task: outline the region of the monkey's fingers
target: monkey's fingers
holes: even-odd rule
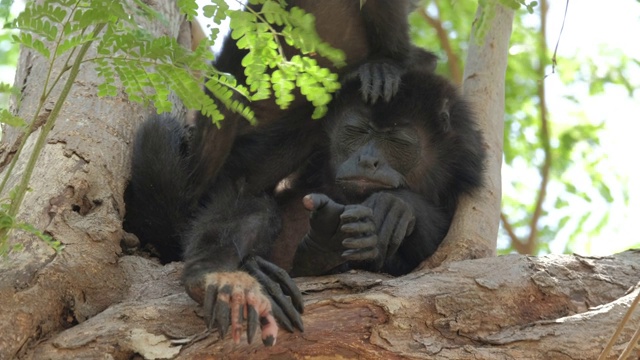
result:
[[[217,325],[220,334],[220,338],[223,338],[226,334],[229,328],[231,322],[230,315],[231,308],[230,305],[231,290],[231,286],[227,284],[222,287],[218,289],[218,294],[217,299],[213,308],[213,316]]]
[[[363,93],[364,101],[373,105],[377,102],[378,98],[382,97],[382,91],[386,81],[389,81],[385,78],[384,69],[381,64],[376,63],[366,67],[369,73],[369,80],[372,84],[368,87],[370,90],[369,94]]]
[[[363,64],[359,67],[357,71],[361,84],[361,92],[364,102],[371,104],[375,104],[381,97],[385,102],[389,102],[398,91],[400,86],[402,74],[406,71],[402,67],[395,63],[387,61],[374,61]]]
[[[346,234],[367,234],[374,233],[376,230],[375,224],[372,222],[355,222],[343,224],[339,229]]]
[[[347,205],[344,210],[340,216],[341,222],[346,223],[373,219],[373,212],[371,208],[367,206],[356,204],[358,205]]]
[[[283,326],[286,322],[290,322],[301,331],[304,331],[301,317],[296,308],[294,307],[290,298],[285,296],[279,284],[272,280],[261,271],[256,271],[254,275],[262,285],[264,289],[270,296],[273,301],[274,302],[279,305],[282,310],[282,314],[273,313]]]
[[[397,221],[396,228],[389,242],[387,252],[387,257],[393,256],[397,251],[400,246],[403,242],[406,237],[410,235],[413,231],[415,226],[415,216],[411,213],[406,212],[401,215]]]
[[[227,284],[220,288],[221,278],[218,273],[209,273],[204,280],[204,291],[203,306],[205,322],[208,329],[212,329],[217,326],[221,339],[225,336],[231,322],[230,315],[231,286]]]
[[[312,193],[307,195],[303,199],[303,204],[306,209],[313,212],[311,216],[318,216],[318,211],[327,212],[322,216],[333,215],[337,216],[342,213],[346,206],[338,203],[329,198],[326,194]]]
[[[378,239],[377,235],[373,234],[372,235],[355,238],[348,238],[342,241],[342,245],[349,250],[347,250],[342,253],[342,257],[347,260],[355,261],[374,260],[379,255],[379,251],[377,247],[378,243]]]
[[[280,325],[284,327],[287,331],[291,332],[295,331],[293,325],[283,310],[278,304],[277,302],[273,301],[271,303],[272,309],[272,313],[274,317],[278,321]]]
[[[256,332],[259,324],[259,319],[258,314],[254,306],[247,305],[247,339],[249,344],[251,343]],[[247,297],[247,302],[251,301],[249,294]]]
[[[403,70],[396,66],[391,64],[384,64],[380,67],[383,74],[384,83],[382,91],[382,96],[385,102],[390,102],[393,97],[398,91],[400,87],[401,79],[402,74]]]
[[[353,249],[347,250],[342,253],[342,257],[347,260],[355,261],[359,261],[372,260],[378,258],[379,250],[375,247],[370,248],[358,249]]]
[[[275,317],[269,312],[263,312],[260,316],[260,320],[262,337],[262,341],[265,346],[271,346],[275,345],[277,338],[278,328]]]
[[[246,301],[245,294],[245,290],[242,286],[234,285],[230,299],[231,333],[234,343],[239,344],[244,324]]]
[[[262,291],[261,284],[257,278],[243,271],[235,271],[233,272],[213,272],[206,275],[204,279],[204,289],[203,302],[205,321],[209,329],[217,326],[221,338],[223,338],[231,326],[232,337],[235,343],[239,344],[245,320],[247,324],[247,340],[251,342],[259,325],[263,330],[263,342],[267,345],[275,343],[278,328],[272,313],[272,299]]]
[[[272,301],[264,295],[261,291],[252,291],[246,293],[247,319],[247,334],[248,342],[251,342],[259,324],[261,328],[263,345],[269,346],[273,345],[276,340],[278,329],[275,319],[272,314]]]
[[[324,194],[313,193],[306,195],[303,199],[303,204],[306,209],[310,211],[314,211],[319,209],[323,207],[332,201],[328,196]]]
[[[304,313],[304,303],[302,295],[296,284],[285,270],[255,255],[254,259],[261,270],[272,279],[274,279],[280,286],[285,294],[290,297],[292,303],[299,313]]]
[[[217,300],[218,293],[217,290],[217,285],[211,284],[206,286],[205,292],[204,303],[203,301],[204,309],[204,316],[206,325],[208,329],[212,329],[215,325],[216,319],[214,315],[214,310]]]
[[[374,76],[371,71],[371,64],[364,64],[358,69],[357,73],[361,83],[361,92],[363,99],[366,103],[370,103],[370,101],[375,102],[375,100],[371,99],[375,90],[373,84],[373,78]],[[377,101],[377,94],[375,97]]]
[[[323,194],[309,194],[303,199],[303,203],[306,208],[311,211],[310,218],[310,237],[321,243],[328,241],[333,236],[339,225],[340,221],[340,217],[346,206],[335,202],[325,195]]]
[[[342,244],[345,248],[355,250],[361,249],[366,250],[370,248],[374,248],[378,244],[378,240],[377,235],[371,233],[371,235],[354,238],[348,238],[343,240]]]

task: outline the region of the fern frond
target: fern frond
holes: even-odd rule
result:
[[[30,32],[49,41],[54,41],[59,33],[56,24],[60,24],[68,17],[68,7],[64,3],[53,1],[49,1],[41,4],[35,3],[28,5],[23,12],[19,14],[13,22],[8,25],[12,28],[18,29],[24,32]]]
[[[242,87],[237,85],[235,79],[226,75],[221,74],[210,76],[205,84],[206,88],[228,109],[243,116],[246,119],[253,125],[257,124],[254,113],[249,106],[239,101],[235,94],[248,94],[246,90]]]
[[[32,34],[27,32],[22,32],[16,35],[12,35],[12,39],[17,43],[19,43],[26,47],[34,50],[45,58],[49,59],[50,55],[50,51],[46,46],[43,41],[34,38]]]
[[[178,7],[183,14],[187,15],[187,20],[192,22],[197,15],[198,5],[195,0],[178,0],[177,3]]]
[[[78,35],[74,35],[69,37],[65,37],[61,44],[57,47],[55,52],[55,56],[58,57],[70,50],[74,48],[78,47],[88,42],[92,42],[92,41],[96,40],[93,34],[80,34]]]
[[[290,26],[283,28],[282,33],[288,44],[300,50],[302,54],[317,54],[331,61],[337,67],[342,67],[346,65],[346,57],[342,50],[333,48],[327,43],[322,41],[315,29],[315,17],[311,14],[297,7],[293,7],[290,13],[289,20]]]

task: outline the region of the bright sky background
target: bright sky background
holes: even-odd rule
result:
[[[640,90],[636,90],[632,99],[624,89],[617,87],[606,88],[605,95],[590,97],[586,85],[567,87],[559,81],[558,76],[551,75],[547,78],[548,108],[553,121],[571,117],[577,112],[582,111],[593,121],[604,121],[606,127],[601,138],[601,143],[615,172],[627,178],[630,200],[628,208],[619,200],[609,208],[603,205],[602,211],[611,211],[612,215],[609,225],[598,238],[590,239],[590,253],[603,255],[619,252],[640,242]],[[571,1],[558,52],[560,56],[567,57],[581,56],[593,58],[599,66],[605,66],[608,60],[597,55],[601,49],[621,49],[631,58],[640,60],[640,46],[638,42],[640,31],[640,3],[633,0],[602,1],[596,0]],[[548,23],[549,44],[554,47],[559,34],[566,1],[551,1]],[[640,84],[640,66],[631,66],[626,76],[631,79],[631,83]],[[579,107],[561,98],[570,93],[582,100]],[[554,252],[563,250],[551,246]],[[557,70],[562,72],[562,62]]]

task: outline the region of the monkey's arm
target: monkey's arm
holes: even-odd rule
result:
[[[402,75],[410,68],[419,69],[430,72],[434,71],[437,63],[437,57],[432,53],[412,45],[409,34],[409,26],[407,18],[413,7],[410,0],[398,0],[394,1],[380,0],[367,0],[361,10],[366,28],[367,40],[369,47],[369,54],[366,62],[362,64],[351,74],[347,78],[359,77],[361,84],[361,89],[363,100],[374,105],[379,98],[388,103],[398,90],[400,85]]]
[[[209,328],[217,327],[223,337],[230,326],[234,342],[239,342],[244,321],[247,323],[247,337],[250,342],[259,324],[262,330],[262,340],[265,345],[273,345],[276,341],[278,327],[275,320],[291,332],[294,327],[303,330],[300,314],[303,310],[302,296],[296,286],[285,271],[259,257],[267,255],[273,240],[279,229],[279,215],[274,200],[267,196],[249,197],[240,195],[232,184],[222,182],[215,185],[217,190],[193,222],[191,230],[185,238],[185,267],[183,277],[187,292],[195,300],[204,306],[206,323]]]

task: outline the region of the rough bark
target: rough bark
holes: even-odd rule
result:
[[[0,358],[11,358],[40,339],[91,317],[124,298],[129,284],[125,272],[119,264],[120,244],[123,237],[122,218],[124,211],[123,193],[130,166],[131,141],[137,124],[144,118],[148,110],[142,106],[128,102],[123,94],[113,98],[98,98],[96,94],[98,79],[94,68],[88,65],[83,67],[40,156],[29,186],[33,189],[26,196],[17,218],[46,232],[64,244],[64,251],[58,254],[40,240],[23,232],[14,231],[9,240],[11,244],[23,244],[24,250],[14,252],[0,261]],[[19,105],[14,107],[17,114],[25,119],[31,119],[37,107],[48,66],[45,60],[29,49],[22,48],[15,84],[21,91]],[[59,86],[38,116],[38,128],[31,134],[6,189],[14,188],[24,170],[27,159],[60,90]],[[168,24],[147,24],[147,28],[159,35],[165,33],[177,37],[182,18],[173,2],[162,2],[159,9],[165,14]],[[0,147],[0,161],[5,171],[24,134],[12,129],[7,129]],[[61,60],[54,65],[53,74],[59,73],[63,64]],[[87,56],[95,56],[95,49],[91,49]]]
[[[473,104],[480,127],[483,131],[487,156],[485,163],[485,185],[471,196],[467,195],[462,197],[447,236],[436,253],[423,264],[424,267],[434,267],[444,262],[495,256],[501,204],[501,172],[503,148],[504,108],[505,92],[504,88],[509,42],[512,30],[514,11],[496,3],[495,15],[484,39],[476,39],[475,32],[472,32],[463,79],[464,96]],[[484,10],[479,6],[476,17]]]
[[[435,269],[416,272],[400,278],[391,278],[378,274],[359,272],[326,277],[297,279],[299,286],[306,294],[305,333],[288,333],[280,331],[277,344],[271,348],[264,347],[259,340],[248,346],[244,335],[241,344],[235,346],[229,337],[219,341],[217,332],[207,334],[196,304],[185,295],[179,283],[180,264],[174,263],[163,267],[141,257],[127,256],[120,258],[118,264],[131,284],[122,301],[88,320],[58,334],[34,347],[24,357],[36,359],[101,358],[128,359],[137,354],[147,358],[203,359],[207,358],[244,359],[360,358],[373,359],[596,359],[638,291],[627,293],[640,279],[640,250],[628,252],[602,258],[560,255],[530,257],[515,255],[449,263]],[[640,323],[639,313],[634,316],[615,347],[611,358],[617,357]]]

